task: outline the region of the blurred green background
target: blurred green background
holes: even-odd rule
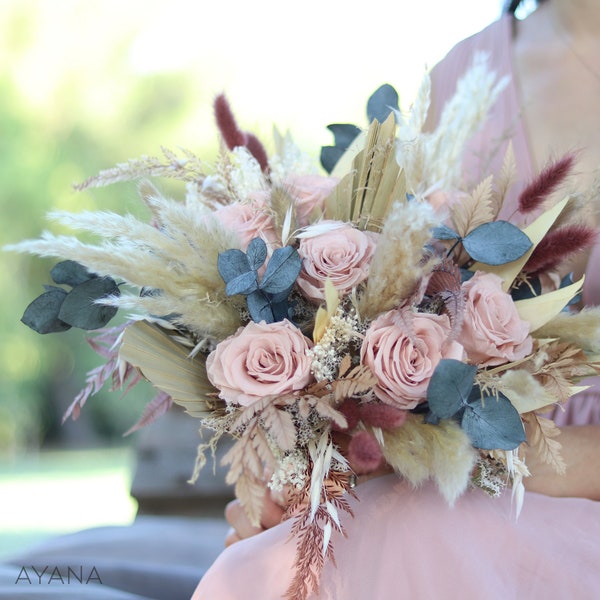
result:
[[[499,14],[500,2],[493,0],[388,4],[386,0],[355,6],[336,0],[325,3],[311,0],[295,5],[264,0],[210,3],[178,0],[2,0],[0,9],[0,240],[3,245],[38,236],[49,225],[44,218],[49,209],[139,211],[134,183],[77,193],[71,185],[129,158],[160,153],[160,146],[189,148],[210,163],[218,145],[210,107],[215,94],[225,91],[243,128],[254,131],[271,148],[272,125],[292,130],[296,142],[317,159],[320,146],[332,141],[326,125],[335,121],[364,125],[366,98],[384,81],[400,90],[402,106],[407,108],[426,67],[435,63],[458,40],[482,28]],[[125,397],[105,391],[90,399],[78,421],[61,424],[61,415],[85,382],[85,372],[101,364],[79,330],[41,336],[19,323],[24,308],[50,283],[49,270],[55,262],[3,251],[0,255],[0,483],[5,511],[13,532],[28,527],[39,530],[28,502],[40,494],[58,498],[56,505],[65,506],[64,523],[56,512],[45,520],[47,532],[102,522],[103,516],[127,522],[136,512],[126,492],[136,436],[121,436],[137,419],[152,390],[138,388]],[[100,482],[104,497],[120,498],[113,507],[89,505],[91,497],[101,498],[91,481]],[[88,512],[79,520],[68,505],[87,505]],[[78,502],[76,489],[85,483],[89,494]],[[184,193],[181,189],[158,184],[172,194]],[[4,545],[12,548],[14,540],[4,537]],[[78,449],[79,454],[63,454],[67,449]]]

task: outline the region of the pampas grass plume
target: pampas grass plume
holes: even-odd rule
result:
[[[572,343],[579,346],[586,351],[594,353],[600,352],[600,307],[592,306],[585,307],[576,313],[561,312],[553,319],[545,325],[535,331],[535,336],[539,338],[558,338],[565,342]]]
[[[383,453],[387,462],[414,486],[418,486],[430,478],[434,479],[440,491],[450,505],[464,492],[468,484],[471,472],[476,460],[476,451],[472,446],[468,437],[456,422],[449,420],[443,420],[436,426],[424,423],[421,415],[409,414],[403,426],[390,432],[383,431],[384,440]]]
[[[359,300],[359,312],[363,317],[371,318],[396,306],[411,295],[424,273],[422,261],[425,246],[431,237],[430,230],[437,222],[433,210],[429,204],[412,201],[403,203],[397,202],[389,213],[377,243],[377,248],[371,264],[365,292]]]

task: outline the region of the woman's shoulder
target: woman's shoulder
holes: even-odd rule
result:
[[[454,94],[457,81],[465,72],[471,64],[475,55],[479,52],[485,53],[489,58],[490,67],[501,75],[511,74],[510,42],[512,33],[512,17],[505,15],[494,21],[480,31],[462,40],[452,47],[444,57],[433,68],[431,72],[432,92],[434,101],[443,103]]]

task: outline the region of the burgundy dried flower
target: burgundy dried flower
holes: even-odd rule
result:
[[[533,275],[556,268],[561,263],[575,254],[589,247],[595,242],[598,232],[595,228],[585,225],[567,225],[548,232],[538,245],[522,270]]]
[[[550,194],[557,189],[560,184],[562,184],[571,171],[575,160],[575,154],[567,154],[562,158],[546,166],[538,175],[521,193],[518,199],[519,210],[523,215],[535,211]]]
[[[348,459],[353,468],[354,472],[359,475],[372,472],[382,465],[384,458],[380,446],[374,437],[369,433],[365,431],[358,431],[352,438],[348,446]]]
[[[258,162],[263,172],[268,172],[268,161],[267,154],[263,145],[254,134],[244,132],[238,126],[229,104],[224,94],[220,94],[215,98],[214,105],[214,112],[217,125],[225,143],[231,151],[236,147],[246,147],[251,154]]]
[[[403,425],[406,420],[407,415],[407,411],[383,404],[363,404],[358,406],[359,410],[360,420],[368,425],[386,430],[390,430],[395,429]]]
[[[351,431],[357,426],[360,419],[359,406],[357,402],[351,399],[345,399],[337,408],[338,411],[343,414],[347,422],[347,427],[343,429],[343,431]],[[333,428],[336,430],[341,431],[342,429],[333,423]]]

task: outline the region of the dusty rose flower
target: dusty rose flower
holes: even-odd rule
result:
[[[269,246],[277,241],[277,236],[267,202],[268,196],[267,192],[258,192],[248,198],[248,203],[235,203],[221,207],[215,211],[214,216],[226,227],[236,232],[239,236],[242,243],[242,249],[245,250],[252,239],[260,236]]]
[[[296,211],[296,216],[299,227],[303,227],[309,224],[311,216],[316,209],[322,209],[325,200],[331,193],[340,180],[336,178],[317,175],[294,175],[285,179],[283,185],[286,190],[294,200]]]
[[[348,224],[332,221],[321,221],[318,226],[330,224],[335,228],[316,236],[301,239],[298,250],[303,264],[297,283],[305,296],[316,303],[321,302],[325,297],[324,292],[325,282],[328,277],[341,296],[345,295],[368,277],[370,264],[376,247],[376,234],[361,231]]]
[[[376,395],[383,402],[404,409],[411,409],[425,401],[430,379],[441,358],[462,360],[464,353],[462,345],[455,341],[447,342],[451,330],[449,318],[445,315],[393,310],[382,314],[372,322],[366,333],[361,350],[361,361],[370,367],[378,382],[374,389]]]
[[[218,344],[215,350],[208,355],[206,365],[209,379],[214,386],[219,389],[219,397],[227,402],[247,406],[267,395],[277,396],[304,388],[312,379],[310,367],[311,361],[307,353],[312,343],[288,320],[268,324],[251,322],[231,336]]]
[[[533,344],[529,331],[529,324],[521,319],[510,295],[502,290],[502,279],[493,273],[477,272],[471,279],[463,284],[462,288],[465,293],[466,303],[463,323],[460,338],[470,361],[476,364],[486,366],[498,365],[523,358],[531,352]]]

